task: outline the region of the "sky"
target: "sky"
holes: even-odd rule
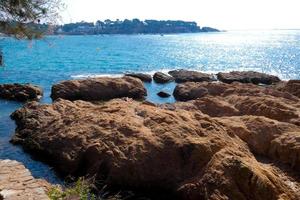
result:
[[[150,19],[167,20],[165,19],[175,20],[196,21],[199,26],[209,26],[224,30],[266,29],[300,29],[300,0],[63,0],[66,6],[62,14],[62,23],[66,23],[82,21],[94,22],[98,20],[112,19],[110,20],[121,19],[119,20],[138,18],[142,20],[146,19]]]

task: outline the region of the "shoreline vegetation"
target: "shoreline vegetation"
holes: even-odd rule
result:
[[[228,73],[209,74],[196,71],[174,70],[167,73],[157,72],[152,76],[145,74],[127,74],[119,78],[105,77],[63,81],[53,85],[51,93],[52,103],[42,104],[36,101],[30,101],[11,115],[17,126],[11,142],[22,146],[26,151],[48,163],[64,176],[94,178],[95,182],[101,182],[98,189],[105,185],[108,191],[131,191],[135,194],[142,194],[151,199],[175,199],[184,200],[213,199],[251,199],[255,200],[280,199],[298,200],[300,192],[300,153],[299,133],[300,129],[300,80],[281,81],[277,76],[251,71],[235,71]],[[157,104],[144,100],[147,92],[143,82],[155,81],[160,84],[177,83],[173,95],[177,101],[173,103]],[[81,194],[85,196],[90,195],[89,185],[94,183],[82,184],[80,178],[73,188],[60,190],[54,187],[49,194],[58,198],[64,196]],[[5,98],[12,99],[18,96],[13,93],[37,92],[41,90],[29,90],[34,86],[26,85],[15,85],[18,89],[13,89],[14,85],[4,85],[1,89],[7,92]]]
[[[134,19],[130,20],[126,19],[123,21],[119,20],[113,21],[108,19],[104,21],[99,20],[95,23],[84,22],[70,23],[55,27],[53,34],[74,35],[90,35],[113,34],[164,34],[187,33],[215,32],[220,32],[219,30],[214,28],[208,27],[202,27],[198,26],[196,22],[189,22],[178,20],[146,20],[142,21],[138,19]]]

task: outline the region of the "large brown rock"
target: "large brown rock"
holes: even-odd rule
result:
[[[266,84],[268,85],[279,82],[281,80],[276,76],[270,75],[253,71],[234,71],[227,73],[223,73],[221,72],[217,74],[217,78],[221,81],[225,83],[239,82],[244,83],[262,84]]]
[[[144,87],[142,82],[138,79],[126,76],[122,78],[96,78],[80,80],[74,80],[64,81],[55,85],[53,85],[52,90],[51,97],[54,101],[59,98],[70,100],[79,100],[96,101],[107,100],[115,98],[128,97],[136,99],[143,99],[147,93]]]
[[[182,69],[178,70],[169,71],[168,73],[175,78],[175,82],[177,83],[190,82],[198,82],[209,81],[207,82],[213,81],[215,80],[214,76],[211,74],[204,73],[196,71],[190,71]]]
[[[183,101],[195,99],[186,103],[177,102],[174,106],[182,109],[193,111],[198,110],[212,117],[229,116],[234,116],[251,115],[268,117],[268,118],[284,122],[288,122],[293,124],[300,125],[300,103],[299,98],[288,93],[279,91],[269,88],[262,87],[251,84],[234,83],[229,85],[221,83],[184,83],[186,84],[181,84],[176,87],[174,93],[175,98]]]
[[[295,96],[287,92],[282,92],[278,90],[271,88],[259,86],[252,84],[244,84],[236,82],[231,84],[227,84],[215,82],[204,82],[202,83],[188,82],[186,83],[178,84],[175,88],[173,94],[176,99],[180,101],[185,101],[192,100],[203,97],[207,95],[216,96],[227,96],[232,94],[236,94],[246,96],[256,96],[260,94],[271,95],[275,97],[283,97],[291,100],[298,101],[299,99]]]
[[[19,101],[23,102],[26,101],[37,100],[41,98],[43,94],[43,90],[39,87],[34,85],[28,84],[20,84],[17,83],[13,84],[4,84],[0,85],[0,98],[5,99]]]
[[[157,192],[170,195],[171,199],[197,200],[201,199],[220,200],[226,199],[257,200],[273,199],[298,200],[300,192],[299,178],[274,167],[275,163],[285,164],[295,171],[300,171],[300,143],[299,139],[300,127],[296,125],[267,118],[263,116],[244,115],[239,117],[241,111],[232,105],[230,100],[222,105],[221,98],[211,103],[212,107],[216,105],[227,109],[224,116],[213,113],[214,117],[209,116],[209,109],[203,114],[201,105],[193,105],[189,102],[172,105],[163,105],[159,107],[127,99],[116,99],[105,103],[97,104],[81,101],[69,101],[61,99],[49,105],[43,105],[36,103],[31,103],[13,113],[12,117],[16,122],[17,126],[16,133],[12,141],[22,145],[29,151],[42,155],[59,170],[67,174],[95,175],[99,179],[109,186],[114,186],[152,193]],[[256,155],[263,156],[270,164],[266,162],[260,162]],[[234,94],[228,96],[233,98]]]

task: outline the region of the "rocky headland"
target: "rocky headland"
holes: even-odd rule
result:
[[[144,101],[136,101],[147,94],[140,79],[131,77],[117,78],[103,78],[65,81],[53,86],[52,91],[53,104],[28,103],[22,108],[14,112],[11,116],[16,122],[17,126],[12,142],[21,145],[31,153],[41,156],[59,171],[66,175],[85,176],[93,176],[111,188],[128,189],[141,192],[159,199],[160,194],[164,194],[165,199],[197,200],[201,199],[220,200],[230,199],[273,200],[300,200],[300,86],[299,81],[293,80],[287,82],[271,75],[253,72],[238,72],[214,75],[184,70],[179,70],[168,73],[174,78],[170,79],[168,75],[159,74],[164,80],[179,82],[173,93],[178,102],[171,104],[155,104]]]

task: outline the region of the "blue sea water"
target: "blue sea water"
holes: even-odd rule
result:
[[[244,70],[253,70],[276,75],[283,79],[300,79],[300,30],[276,30],[272,31],[238,31],[215,33],[185,34],[171,35],[120,35],[76,36],[51,36],[39,41],[30,42],[26,41],[19,41],[9,38],[0,39],[0,46],[4,51],[5,67],[0,69],[0,83],[32,83],[42,86],[45,92],[42,102],[47,103],[51,102],[49,97],[51,85],[59,81],[69,79],[99,76],[119,76],[125,72],[142,72],[153,73],[157,71],[166,71],[180,68],[215,73],[221,71]],[[32,172],[35,177],[45,178],[54,184],[60,181],[50,167],[38,161],[34,160],[19,147],[11,145],[9,141],[14,131],[15,126],[9,117],[10,113],[20,107],[20,103],[0,100],[0,159],[14,159],[23,162]],[[159,103],[166,102],[174,102],[174,98],[162,99],[155,94],[161,90],[172,93],[175,83],[163,85],[153,83],[145,84],[148,91],[148,100]]]

